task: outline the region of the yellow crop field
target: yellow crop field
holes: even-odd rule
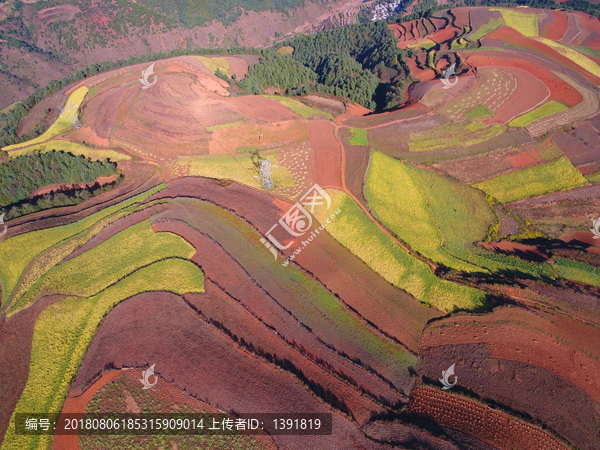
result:
[[[315,108],[309,106],[299,101],[289,97],[280,96],[276,95],[261,95],[261,97],[269,98],[277,101],[285,106],[294,112],[302,117],[306,118],[310,118],[314,117],[331,119],[333,118],[332,114],[325,112]]]
[[[567,107],[562,103],[555,100],[551,100],[528,112],[514,119],[508,123],[509,126],[524,127],[537,120],[550,115],[567,109]]]
[[[86,252],[78,256],[52,268],[21,297],[10,311],[11,315],[24,308],[40,296],[57,293],[84,297],[88,297],[102,291],[115,282],[140,268],[162,259],[177,257],[189,259],[194,253],[193,247],[181,238],[171,233],[156,233],[152,230],[150,222],[147,220],[129,227]]]
[[[538,15],[517,11],[513,9],[495,8],[491,8],[490,11],[497,11],[501,13],[503,19],[507,26],[511,27],[527,37],[534,37],[539,35],[537,20],[538,20]]]
[[[262,188],[260,179],[257,177],[258,173],[255,168],[249,156],[212,155],[208,156],[204,155],[196,156],[183,156],[178,158],[177,162],[172,165],[174,170],[178,170],[178,166],[183,166],[183,170],[188,171],[189,175],[196,176],[203,176],[218,179],[230,179],[238,182],[258,189]],[[292,174],[282,165],[277,162],[277,151],[267,151],[260,154],[264,158],[268,158],[275,167],[271,171],[273,181],[276,187],[290,187],[294,186]]]
[[[335,190],[328,190],[333,203],[330,209],[334,210],[341,209],[341,213],[327,226],[327,230],[336,240],[392,284],[406,291],[424,303],[446,312],[459,308],[471,309],[483,305],[484,293],[475,289],[437,278],[428,265],[410,254],[397,244],[373,222],[369,218],[354,200],[345,193]],[[323,224],[329,213],[322,207],[315,209],[316,218]]]
[[[47,131],[38,137],[29,141],[4,147],[2,149],[8,151],[44,142],[58,135],[73,126],[72,118],[78,111],[80,106],[89,90],[86,86],[81,86],[71,93],[66,102],[64,110],[53,124],[49,127]]]
[[[113,150],[95,149],[78,142],[57,139],[45,142],[41,144],[15,150],[9,152],[10,156],[15,157],[35,151],[39,151],[43,153],[53,150],[69,152],[75,155],[83,155],[90,158],[100,160],[108,158],[112,161],[117,161],[130,160],[131,157]]]
[[[202,272],[194,263],[176,258],[171,258],[156,262],[133,273],[94,296],[86,298],[69,297],[52,304],[41,313],[35,325],[32,342],[31,361],[27,383],[11,419],[19,412],[55,412],[61,410],[69,385],[77,370],[100,322],[111,309],[120,302],[139,293],[155,291],[168,291],[180,295],[192,292],[200,293],[204,292],[204,277]],[[7,450],[30,448],[48,448],[53,436],[19,436],[10,432],[7,433],[0,449]]]
[[[53,267],[43,263],[39,266],[35,264],[37,257],[45,251],[59,245],[69,246],[68,240],[114,214],[131,206],[139,204],[155,193],[165,188],[165,184],[158,186],[113,206],[104,209],[81,220],[72,224],[21,234],[0,242],[0,257],[4,262],[0,267],[0,281],[3,291],[3,298],[2,311],[7,308],[7,300],[11,298],[16,286],[26,270],[35,269],[41,274],[46,270],[40,271],[40,267]],[[99,228],[89,235],[89,239],[103,228]],[[108,225],[109,221],[103,224]]]
[[[586,56],[571,47],[567,46],[563,44],[546,38],[540,37],[539,40],[549,47],[550,47],[557,51],[568,58],[572,61],[592,74],[600,77],[600,66]]]
[[[571,163],[565,156],[555,161],[545,164],[505,174],[473,185],[475,187],[493,196],[501,202],[506,203],[515,201],[560,190],[569,189],[587,184],[587,180]]]
[[[230,76],[230,67],[229,63],[225,58],[221,57],[209,57],[197,55],[193,56],[200,61],[214,74],[219,70],[226,75]]]

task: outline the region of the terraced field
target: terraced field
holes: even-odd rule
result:
[[[599,20],[580,12],[527,8],[458,7],[379,27],[377,33],[391,32],[397,40],[386,51],[405,49],[406,60],[368,68],[384,81],[375,95],[401,95],[384,90],[400,79],[420,80],[402,88],[406,104],[392,110],[372,111],[330,94],[286,96],[318,87],[309,84],[285,89],[254,85],[252,95],[236,83],[265,60],[258,56],[225,54],[175,56],[154,61],[156,84],[144,87],[139,78],[145,63],[102,72],[58,91],[32,109],[25,122],[57,117],[37,139],[5,147],[1,162],[20,155],[54,150],[114,161],[123,181],[113,189],[70,206],[26,211],[0,228],[0,349],[4,370],[0,371],[0,450],[75,450],[97,448],[318,449],[377,450],[415,448],[454,450],[461,448],[600,450],[599,404],[600,248],[594,237],[600,194]],[[320,412],[333,414],[331,435],[264,435],[221,438],[17,435],[12,425],[17,412],[114,412]],[[439,375],[454,366],[457,386],[443,390]],[[144,390],[139,376],[152,365],[158,383]],[[286,47],[277,58],[297,58],[298,48]],[[367,68],[372,56],[350,55]],[[259,26],[268,17],[249,17]],[[348,40],[368,38],[348,32]],[[58,187],[35,186],[47,193]],[[61,115],[51,105],[65,105]]]

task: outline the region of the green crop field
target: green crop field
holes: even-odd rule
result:
[[[52,268],[38,281],[17,301],[12,309],[11,314],[16,312],[41,296],[58,293],[71,296],[89,297],[105,289],[117,281],[141,268],[159,260],[176,257],[188,259],[195,253],[192,246],[177,236],[167,233],[154,233],[148,220],[131,226],[84,253]]]
[[[585,283],[597,286],[600,286],[600,269],[581,263],[557,258],[554,267],[555,271],[562,277],[567,279]]]
[[[464,114],[465,117],[472,119],[476,119],[492,115],[493,111],[488,108],[484,105],[478,105],[478,106]]]
[[[485,239],[489,227],[495,220],[495,216],[482,194],[476,190],[441,175],[400,162],[379,152],[373,152],[369,166],[366,187],[366,198],[373,214],[392,232],[420,254],[435,262],[461,271],[476,272],[482,269],[453,256],[447,252],[446,247],[461,247]]]
[[[571,163],[565,156],[549,163],[505,174],[480,183],[472,185],[493,196],[502,203],[506,203],[552,192],[581,186],[587,184],[587,180]]]
[[[453,123],[449,122],[429,130],[427,132],[411,134],[411,138],[408,145],[410,151],[428,151],[442,149],[452,146],[461,146],[465,147],[483,142],[499,135],[506,131],[506,127],[500,124],[486,125],[476,122],[467,122]]]
[[[488,34],[492,32],[501,26],[505,24],[503,18],[491,18],[488,23],[483,25],[476,30],[471,34],[467,36],[468,40],[474,42]]]
[[[3,301],[2,308],[4,312],[9,305],[10,299],[14,299],[15,287],[17,296],[21,295],[48,270],[74,250],[97,234],[112,221],[111,217],[128,213],[127,208],[136,206],[155,193],[163,189],[166,185],[160,185],[136,196],[100,211],[72,224],[22,234],[0,242],[0,257],[5,261],[0,267],[0,281],[3,291]]]
[[[560,102],[553,100],[551,100],[528,112],[514,119],[508,123],[509,126],[524,127],[537,120],[547,116],[567,109],[567,106]]]
[[[31,361],[27,383],[13,414],[20,412],[55,412],[61,410],[70,383],[78,368],[99,324],[105,316],[116,304],[138,293],[154,291],[168,291],[181,295],[191,292],[204,292],[203,274],[200,269],[191,262],[171,257],[142,268],[95,295],[87,298],[69,297],[52,304],[41,313],[35,325],[32,342]],[[30,448],[48,448],[53,436],[20,436],[13,433],[7,433],[0,449],[7,450]]]
[[[76,142],[58,139],[20,149],[9,152],[12,157],[14,157],[29,153],[34,151],[38,151],[43,153],[54,150],[69,152],[75,155],[83,155],[95,159],[103,159],[108,158],[112,161],[117,161],[130,160],[131,157],[113,150],[99,149],[94,149],[86,145]]]
[[[302,117],[307,118],[315,118],[332,119],[334,115],[309,106],[299,101],[292,98],[283,96],[275,95],[261,95],[261,97],[269,98],[277,101],[285,106],[294,112]]]
[[[353,135],[349,138],[349,142],[351,145],[368,146],[368,139],[367,130],[365,129],[357,129],[353,128],[349,130],[352,134]]]
[[[354,200],[340,191],[328,190],[333,200],[332,209],[341,209],[342,213],[327,227],[327,231],[340,243],[363,261],[372,269],[394,285],[406,291],[424,303],[446,312],[456,309],[471,309],[483,305],[484,294],[478,290],[437,278],[427,264],[407,252],[395,242],[374,223],[369,218]],[[316,217],[322,221],[328,212],[316,209]]]

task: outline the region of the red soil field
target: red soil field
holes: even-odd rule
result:
[[[226,59],[230,66],[230,75],[236,75],[236,79],[239,80],[245,77],[248,72],[248,62],[244,58],[236,56],[225,56],[224,59]]]
[[[99,177],[95,180],[87,184],[78,184],[70,183],[56,184],[44,186],[37,189],[32,192],[28,197],[31,198],[38,195],[42,195],[54,191],[54,192],[63,191],[74,189],[78,189],[79,190],[89,188],[93,186],[96,182],[102,186],[109,183],[115,181],[118,175],[116,174],[110,175],[112,176]]]
[[[382,399],[387,403],[393,405],[404,399],[397,391],[365,371],[361,370],[326,349],[316,339],[311,343],[304,338],[297,336],[303,331],[297,331],[293,339],[284,339],[286,330],[276,326],[265,327],[274,313],[273,309],[278,309],[263,293],[262,297],[266,303],[271,303],[270,312],[265,314],[253,314],[244,306],[258,301],[257,296],[248,291],[243,292],[239,287],[235,288],[236,294],[231,291],[229,278],[235,278],[238,284],[246,277],[234,260],[217,245],[205,236],[178,222],[165,221],[154,223],[155,231],[170,231],[183,237],[199,250],[192,260],[202,267],[208,277],[216,280],[208,282],[205,294],[189,294],[185,298],[198,311],[203,315],[204,320],[216,320],[226,329],[237,336],[238,340],[252,343],[252,352],[260,355],[268,352],[280,358],[290,360],[296,367],[300,367],[305,375],[341,398],[352,411],[356,420],[365,421],[376,411],[382,411],[380,406],[374,404],[372,399],[363,394],[363,392],[376,399]],[[348,377],[361,386],[360,390],[336,377],[329,371],[328,367],[343,375],[343,380]],[[324,360],[330,363],[322,368]],[[247,285],[252,285],[252,281],[248,280]],[[278,334],[273,334],[274,329],[278,330]]]
[[[443,345],[472,344],[485,343],[489,348],[494,358],[524,362],[544,368],[561,376],[590,394],[596,401],[600,401],[600,380],[594,374],[600,373],[600,362],[589,355],[600,355],[600,332],[597,328],[563,316],[539,313],[536,315],[523,309],[511,308],[502,308],[488,315],[475,318],[469,317],[455,317],[438,322],[426,330],[420,344],[421,349]]]
[[[421,81],[427,81],[432,80],[436,78],[436,74],[432,69],[428,68],[425,70],[419,68],[416,62],[415,57],[408,57],[404,59],[410,70],[411,75]]]
[[[276,301],[292,314],[301,315],[303,323],[323,341],[339,352],[370,367],[395,384],[406,390],[411,382],[406,366],[400,361],[383,357],[394,345],[372,328],[341,302],[329,303],[354,324],[352,328],[342,328],[325,317],[321,311],[319,302],[313,304],[309,300],[313,294],[308,279],[313,277],[293,267],[280,268],[281,260],[274,261],[269,258],[256,265],[251,265],[247,248],[239,243],[239,232],[233,230],[229,219],[225,223],[221,215],[208,214],[201,202],[186,201],[184,211],[190,211],[190,216],[181,216],[186,220],[192,220],[196,228],[218,242],[243,268],[248,277],[252,278],[272,299]],[[376,355],[366,350],[356,334],[358,332],[363,336],[369,333],[380,337],[382,344],[387,341],[385,352]],[[202,222],[195,221],[192,216],[205,216],[206,220]],[[285,237],[277,236],[281,243],[285,241]],[[165,214],[164,219],[170,219],[171,215]],[[276,218],[271,218],[271,224],[276,223]],[[224,217],[229,217],[230,213],[222,213]],[[307,280],[303,282],[298,281],[298,277]],[[261,313],[260,317],[269,317]],[[228,273],[233,269],[227,267]],[[267,250],[262,251],[268,255]],[[159,216],[158,220],[164,217]]]
[[[470,105],[469,108],[478,106],[477,103],[482,104],[494,112],[493,116],[483,121],[485,123],[498,123],[505,124],[517,116],[535,108],[549,98],[550,92],[543,82],[530,73],[519,68],[496,65],[492,67],[480,67],[479,72],[480,77],[477,83],[464,94],[456,98],[452,103],[459,110],[450,116],[454,121],[467,111],[461,105]]]
[[[503,66],[520,68],[532,74],[539,79],[550,89],[551,93],[549,100],[555,100],[563,102],[566,106],[573,106],[579,103],[582,99],[581,94],[570,85],[554,75],[548,70],[527,60],[519,58],[506,57],[504,52],[486,51],[473,52],[466,58],[469,63],[477,67],[488,66]]]
[[[500,450],[515,450],[519,449],[536,450],[569,450],[568,446],[540,428],[529,424],[470,399],[429,387],[421,387],[413,391],[407,413],[426,417],[438,424],[462,431],[492,445]]]
[[[522,218],[532,221],[554,222],[559,221],[564,222],[562,218],[568,218],[570,222],[575,221],[580,223],[580,226],[590,226],[588,218],[591,211],[597,211],[600,206],[600,186],[597,182],[567,191],[554,193],[529,199],[519,201],[505,205],[509,209]]]
[[[571,235],[560,238],[566,242],[577,241],[587,243],[590,247],[586,249],[589,253],[596,254],[600,254],[600,240],[594,238],[595,236],[594,234],[588,231],[578,231]]]
[[[320,233],[310,246],[306,247],[296,260],[331,291],[340,297],[341,301],[348,305],[379,329],[403,343],[412,351],[416,350],[420,334],[424,324],[438,313],[422,305],[415,299],[390,285],[378,275],[374,274],[371,270],[328,235]],[[286,202],[282,207],[276,207],[269,196],[254,191],[236,183],[223,187],[209,180],[197,178],[175,180],[169,184],[169,188],[153,197],[158,199],[165,196],[188,195],[191,191],[196,196],[228,209],[243,218],[264,233],[276,222],[281,213],[292,205]],[[341,267],[333,273],[330,267]],[[300,258],[305,252],[308,256]],[[398,321],[398,317],[403,317],[402,321]]]
[[[454,13],[455,19],[454,24],[458,27],[470,26],[470,15],[472,8],[468,7],[461,7],[455,8],[450,10],[453,15]]]
[[[4,436],[10,424],[11,415],[14,410],[25,387],[27,381],[30,362],[31,348],[35,323],[39,315],[46,307],[64,297],[55,295],[42,298],[28,308],[7,319],[4,315],[0,319],[0,354],[2,358],[3,369],[0,373],[0,382],[3,386],[0,390],[0,403],[2,407],[0,411],[0,435]]]
[[[179,224],[178,234],[183,236],[198,249],[193,259],[201,266],[209,278],[205,294],[190,294],[184,297],[206,315],[222,323],[233,333],[258,347],[270,352],[279,349],[276,354],[297,360],[308,358],[321,364],[324,370],[331,370],[343,375],[342,379],[353,379],[362,390],[372,396],[394,403],[402,399],[396,391],[359,365],[353,363],[328,347],[311,332],[303,328],[301,324],[275,301],[263,292],[243,271],[232,258],[210,239]],[[323,376],[311,361],[309,365],[305,360],[301,367],[308,370],[307,374],[317,374],[316,380]],[[175,230],[174,222],[162,222],[154,224],[157,230]],[[368,399],[364,399],[354,404],[359,408],[370,407]],[[324,381],[331,384],[333,382],[325,376]],[[303,356],[299,359],[298,352]]]
[[[557,51],[539,42],[525,36],[512,28],[506,26],[502,26],[486,36],[490,39],[497,39],[512,45],[524,47],[540,54],[567,67],[584,76],[591,82],[596,85],[600,85],[600,77],[587,71]]]
[[[568,132],[561,132],[554,135],[553,139],[563,152],[576,167],[591,163],[600,162],[600,148],[597,143],[600,142],[600,134],[589,122],[584,122]]]
[[[567,29],[568,25],[568,16],[566,12],[562,11],[543,10],[548,16],[549,20],[540,27],[540,35],[549,39],[557,41],[561,39],[565,33]]]
[[[587,36],[578,44],[596,50],[600,50],[600,20],[589,15],[579,11],[572,12],[579,21],[580,21],[582,29],[583,29],[587,32]],[[599,59],[595,58],[596,62]]]
[[[323,187],[332,187],[341,188],[341,158],[343,150],[339,140],[336,138],[335,127],[333,123],[326,121],[308,121],[310,143],[315,153],[315,163],[317,171],[317,183]]]
[[[223,332],[205,322],[198,313],[178,296],[164,292],[137,295],[117,305],[103,321],[92,342],[73,385],[73,393],[80,391],[96,376],[105,372],[107,364],[117,367],[145,367],[156,363],[156,373],[166,380],[171,380],[175,387],[223,411],[272,412],[295,411],[331,412],[329,407],[315,398],[292,376],[254,356],[241,348]],[[359,432],[355,423],[334,412],[333,436],[274,436],[273,440],[278,447],[294,449],[311,448],[384,449],[385,447],[368,441]],[[178,327],[172,327],[175,319]]]
[[[275,100],[268,98],[256,96],[240,96],[227,99],[227,103],[240,111],[241,114],[256,120],[272,123],[279,123],[284,121],[301,119],[302,118],[283,105]]]
[[[521,169],[534,166],[545,162],[545,160],[541,158],[537,150],[533,148],[516,155],[510,155],[506,156],[506,160],[510,162],[515,169]]]
[[[467,184],[474,184],[502,174],[508,173],[516,169],[520,169],[534,166],[546,162],[540,155],[539,151],[547,148],[547,143],[539,145],[535,144],[525,146],[525,148],[518,147],[496,150],[475,156],[436,163],[434,166],[453,177]],[[545,141],[550,144],[553,141]]]
[[[96,394],[99,390],[122,373],[120,370],[116,370],[107,373],[100,378],[81,395],[76,397],[67,397],[60,413],[84,413],[86,407],[89,402]],[[80,450],[79,439],[79,435],[54,435],[52,446],[53,450]]]
[[[444,29],[431,34],[427,37],[437,43],[441,43],[452,39],[456,37],[456,36],[463,31],[453,26],[448,27]]]

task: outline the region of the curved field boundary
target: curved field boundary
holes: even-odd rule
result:
[[[400,345],[390,340],[362,321],[314,278],[293,264],[283,268],[280,261],[274,261],[272,256],[260,241],[260,235],[241,218],[211,203],[190,198],[176,199],[174,203],[179,205],[189,214],[185,219],[192,227],[214,239],[239,264],[251,279],[301,323],[317,334],[323,342],[354,360],[358,360],[399,385],[403,385],[410,377],[406,368],[413,363],[415,357]]]
[[[477,438],[501,450],[514,450],[518,449],[537,450],[570,450],[570,447],[539,427],[530,424],[467,398],[429,387],[421,387],[414,390],[411,397],[411,402],[406,412],[412,414],[430,419],[439,425],[455,429]]]
[[[502,203],[508,203],[561,190],[570,189],[588,184],[583,176],[571,163],[565,156],[557,160],[549,163],[512,172],[472,185],[495,197]]]
[[[589,394],[596,402],[600,402],[600,380],[596,375],[600,370],[600,339],[599,328],[593,324],[582,323],[580,319],[570,317],[561,313],[545,313],[512,307],[497,309],[491,314],[478,317],[454,317],[436,322],[425,331],[420,346],[421,350],[443,346],[470,344],[485,344],[489,349],[491,356],[495,359],[517,361],[540,367],[561,377]],[[543,308],[533,304],[536,310],[548,310],[549,303],[542,303]],[[505,291],[514,298],[522,302],[527,300]]]
[[[333,222],[329,224],[327,230],[337,241],[362,260],[373,270],[379,274],[392,284],[406,291],[424,303],[446,312],[459,308],[469,309],[482,304],[484,294],[472,288],[437,278],[428,265],[398,245],[393,239],[378,228],[351,197],[340,191],[329,191],[333,201],[332,208],[340,208],[342,212]],[[322,220],[327,217],[327,212],[315,210],[317,219]]]
[[[86,86],[81,86],[71,93],[65,103],[65,111],[62,112],[53,124],[49,127],[47,131],[40,136],[31,140],[21,143],[3,147],[2,150],[9,151],[26,147],[44,142],[58,135],[63,131],[73,126],[72,118],[79,112],[79,108],[89,90]]]
[[[600,103],[598,94],[580,84],[568,75],[557,72],[552,72],[558,77],[570,85],[579,92],[583,99],[580,103],[566,110],[541,119],[534,122],[525,127],[528,133],[533,137],[538,137],[555,129],[578,122],[593,116],[600,110]]]
[[[295,261],[324,285],[351,309],[358,313],[366,321],[389,336],[403,344],[415,354],[422,329],[426,322],[441,313],[427,307],[411,296],[393,287],[384,279],[375,273],[328,234],[319,233],[313,244],[300,253]],[[215,204],[234,213],[263,233],[270,229],[284,211],[293,205],[286,203],[282,206],[264,193],[254,191],[245,186],[235,183],[225,186],[220,185],[211,180],[195,178],[186,178],[169,183],[169,188],[156,195],[156,198],[185,196],[194,191],[195,197]],[[332,272],[330,267],[337,267],[341,270]],[[405,318],[406,322],[398,321],[399,317]]]
[[[205,294],[187,294],[184,299],[200,317],[226,334],[247,351],[266,361],[294,374],[290,366],[282,362],[288,360],[304,374],[295,374],[303,383],[310,379],[333,393],[349,408],[353,417],[363,424],[373,413],[385,411],[379,403],[391,405],[406,401],[405,397],[384,381],[357,364],[352,363],[329,348],[308,330],[298,323],[271,298],[260,290],[229,254],[207,236],[174,218],[173,220],[155,222],[154,229],[175,232],[199,249],[193,259],[207,275]],[[183,210],[178,215],[186,215]]]
[[[550,115],[563,111],[567,109],[567,107],[561,103],[554,100],[549,101],[539,106],[524,114],[520,115],[516,118],[512,120],[507,124],[510,126],[525,127],[534,121],[539,120]]]
[[[100,243],[86,252],[53,267],[40,277],[20,298],[16,299],[9,312],[9,316],[27,307],[38,298],[53,293],[82,297],[90,297],[106,289],[111,285],[143,267],[163,259],[176,257],[185,258],[191,258],[194,250],[188,243],[169,233],[155,234],[150,227],[150,222],[146,220],[131,226]]]
[[[65,250],[57,250],[61,254],[60,259],[49,266],[45,263],[41,263],[35,270],[42,270],[53,266],[76,247],[71,248],[67,240],[85,231],[114,214],[130,206],[141,202],[161,190],[165,186],[159,186],[108,208],[104,209],[77,222],[67,225],[20,234],[0,242],[0,255],[6,263],[0,266],[0,279],[3,289],[3,303],[2,308],[6,311],[6,302],[12,295],[19,282],[23,281],[23,275],[27,269],[41,253],[50,248],[65,243]]]
[[[98,294],[87,298],[70,297],[59,301],[46,308],[40,315],[35,326],[32,345],[30,370],[26,386],[13,414],[12,421],[16,412],[45,412],[60,411],[65,399],[69,385],[78,368],[98,326],[108,311],[120,302],[138,293],[165,290],[181,295],[191,292],[203,292],[203,275],[199,268],[191,262],[176,258],[172,258],[150,264],[127,276]],[[51,443],[52,435],[34,436],[15,435],[13,431],[6,434],[0,450],[21,450],[25,448],[47,448]]]

